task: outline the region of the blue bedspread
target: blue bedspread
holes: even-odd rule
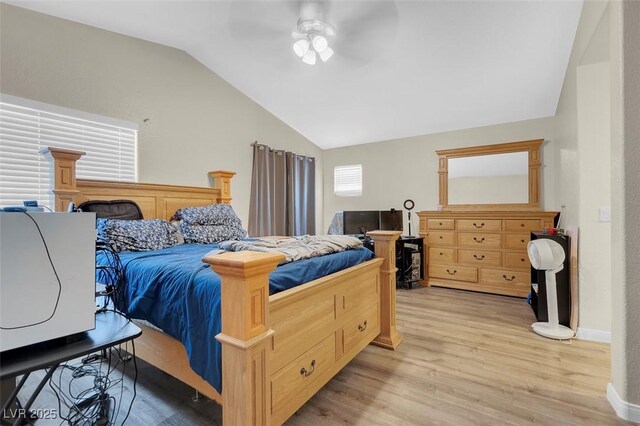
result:
[[[166,249],[148,252],[128,252],[120,254],[125,276],[124,295],[124,308],[129,316],[148,321],[183,343],[189,357],[191,368],[220,392],[221,388],[221,346],[214,337],[221,331],[221,300],[220,277],[211,270],[210,266],[200,259],[218,245],[184,244]],[[270,293],[282,291],[372,259],[374,255],[369,250],[362,248],[294,262],[280,266],[270,275]]]

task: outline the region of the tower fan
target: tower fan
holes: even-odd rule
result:
[[[569,339],[574,336],[574,332],[569,328],[559,324],[558,313],[556,274],[562,270],[565,258],[565,254],[561,245],[554,241],[549,239],[538,239],[529,242],[527,248],[528,254],[531,264],[535,269],[545,271],[545,275],[547,298],[548,322],[537,322],[532,325],[533,331],[542,336],[553,339]]]

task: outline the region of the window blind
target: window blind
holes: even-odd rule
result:
[[[3,94],[0,98],[0,205],[21,205],[23,200],[36,200],[40,203],[48,206],[52,204],[50,173],[50,164],[39,151],[44,148],[51,147],[79,150],[87,153],[77,163],[77,174],[78,178],[123,181],[137,181],[137,125],[105,117],[46,104]]]
[[[336,166],[334,169],[334,192],[336,196],[341,196],[345,197],[352,196],[362,196],[362,165],[358,164],[359,165],[354,165]]]

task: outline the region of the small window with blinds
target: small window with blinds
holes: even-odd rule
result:
[[[137,133],[138,129],[136,124],[2,94],[0,98],[0,205],[21,205],[23,200],[36,200],[41,204],[48,206],[52,203],[50,175],[50,164],[39,151],[45,148],[52,147],[84,151],[86,154],[77,163],[77,177],[84,179],[126,181],[133,182],[137,180]]]
[[[354,165],[336,166],[334,169],[334,192],[336,196],[346,197],[361,196],[362,194],[362,165],[358,164],[359,165]]]

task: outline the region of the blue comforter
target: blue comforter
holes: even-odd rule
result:
[[[183,343],[189,357],[191,368],[221,393],[221,346],[215,337],[221,330],[221,300],[220,277],[211,270],[210,266],[200,260],[210,251],[216,249],[218,245],[184,244],[166,249],[148,252],[126,252],[120,254],[125,276],[124,297],[120,307],[131,317],[148,321]],[[270,294],[282,291],[372,259],[374,255],[369,250],[361,248],[299,261],[279,266],[270,276]]]

